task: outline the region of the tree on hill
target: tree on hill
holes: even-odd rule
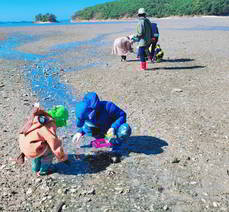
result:
[[[229,0],[119,0],[115,1],[96,5],[92,7],[88,7],[80,11],[76,11],[72,18],[73,19],[83,19],[87,20],[94,19],[117,19],[125,17],[137,17],[137,12],[140,7],[144,7],[147,11],[147,15],[153,17],[163,17],[177,15],[181,16],[184,15],[229,15]]]
[[[35,21],[38,22],[57,22],[56,17],[54,14],[47,13],[43,15],[41,14],[39,14],[35,16]]]

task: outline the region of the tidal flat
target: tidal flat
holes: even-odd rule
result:
[[[0,183],[1,187],[0,198],[0,211],[160,211],[229,211],[229,153],[228,146],[229,136],[228,132],[229,124],[229,59],[229,17],[175,17],[164,19],[150,19],[158,24],[160,34],[159,43],[164,52],[164,59],[159,63],[148,63],[148,70],[140,71],[140,63],[136,58],[136,54],[127,55],[127,62],[120,62],[120,58],[111,54],[112,45],[115,38],[136,33],[136,20],[119,23],[89,23],[0,27],[0,126],[2,130],[0,136]],[[46,109],[58,104],[62,104],[68,107],[70,113],[69,126],[58,131],[71,162],[67,165],[55,162],[58,172],[48,176],[38,178],[31,172],[31,161],[29,160],[22,166],[18,166],[13,159],[19,154],[18,133],[35,102],[40,102]],[[111,163],[112,152],[102,153],[92,158],[90,148],[79,148],[70,142],[76,129],[75,122],[75,104],[88,91],[96,91],[101,99],[113,101],[127,112],[127,119],[132,128],[132,135],[127,142],[123,144],[119,163]],[[89,142],[91,138],[84,139],[81,145]]]

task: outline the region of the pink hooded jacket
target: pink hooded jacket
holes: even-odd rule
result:
[[[43,124],[42,125],[39,121],[39,115],[32,116],[30,120],[27,122],[20,133],[19,138],[19,144],[21,152],[24,153],[25,156],[29,158],[35,158],[41,156],[47,151],[48,147],[49,146],[53,153],[54,153],[58,160],[63,161],[67,159],[67,157],[64,153],[63,149],[61,145],[61,141],[59,139],[56,134],[56,126],[55,121],[46,113],[43,115],[48,119],[47,123]]]
[[[132,41],[130,38],[131,37],[125,36],[127,37],[122,37],[115,39],[114,43],[113,44],[112,54],[121,56],[123,56],[121,55],[126,56],[128,52],[133,52],[132,45],[133,42]]]

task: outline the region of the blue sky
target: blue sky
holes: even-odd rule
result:
[[[86,7],[91,6],[102,3],[114,1],[115,0],[59,0],[0,0],[0,22],[3,21],[33,21],[35,20],[35,16],[40,13],[42,14],[49,13],[56,15],[58,21],[63,20],[70,19],[71,16],[78,10],[82,9]]]

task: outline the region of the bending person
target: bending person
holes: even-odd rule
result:
[[[79,142],[80,138],[85,135],[92,136],[96,138],[104,138],[105,135],[108,134],[116,136],[116,139],[112,141],[115,142],[116,146],[120,146],[122,142],[126,140],[131,134],[131,130],[130,126],[126,122],[126,113],[116,105],[112,102],[108,101],[100,101],[98,95],[94,92],[89,92],[84,96],[83,100],[76,105],[76,124],[79,129],[77,133],[73,136],[73,142]]]
[[[121,56],[121,61],[126,61],[126,59],[128,52],[132,53],[133,51],[132,45],[134,41],[130,39],[133,37],[129,36],[125,36],[127,37],[120,37],[115,39],[113,44],[112,53],[112,54]]]

